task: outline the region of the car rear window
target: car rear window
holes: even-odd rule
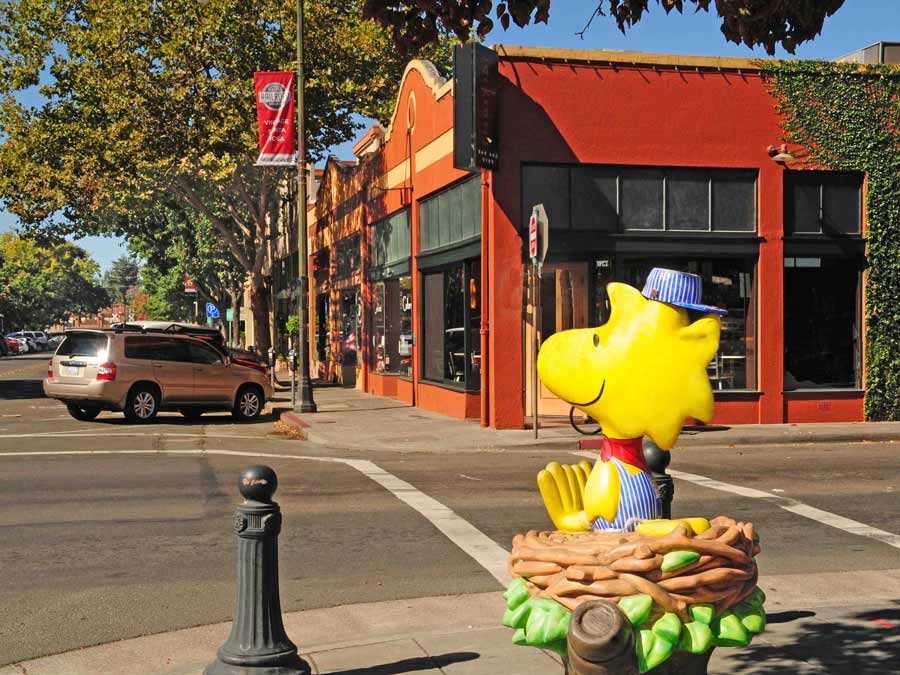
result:
[[[93,333],[70,333],[65,336],[65,338],[55,353],[62,356],[75,356],[98,357],[108,351],[108,338],[106,335]]]

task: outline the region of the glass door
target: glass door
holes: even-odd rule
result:
[[[540,321],[537,334],[539,344],[556,332],[573,328],[583,328],[588,326],[589,308],[588,262],[545,264],[542,269],[539,292],[540,302]],[[534,289],[529,287],[524,341],[526,371],[525,376],[526,417],[530,417],[532,409],[533,375],[532,351],[531,347],[534,336]],[[570,406],[555,396],[541,383],[538,388],[538,415],[543,416],[568,416]]]

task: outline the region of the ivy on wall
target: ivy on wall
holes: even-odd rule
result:
[[[803,160],[807,168],[825,167],[836,170],[864,172],[866,176],[867,262],[865,291],[866,341],[866,383],[865,416],[871,420],[900,420],[900,67],[888,65],[864,65],[816,61],[777,61],[765,64],[763,74],[782,116],[786,141],[802,146],[809,153]]]

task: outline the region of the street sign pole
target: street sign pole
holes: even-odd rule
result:
[[[304,75],[303,52],[303,0],[297,0],[296,32],[297,74],[297,127],[298,131],[297,182],[298,258],[298,329],[299,333],[298,340],[299,357],[298,362],[300,398],[299,408],[295,408],[299,413],[315,413],[317,408],[314,400],[310,372],[308,330],[308,313],[305,308],[308,296],[307,207],[305,141]]]
[[[534,205],[529,222],[529,256],[531,260],[531,273],[533,338],[531,347],[532,353],[532,413],[534,438],[538,439],[539,429],[539,378],[537,368],[537,360],[540,344],[540,328],[542,324],[541,289],[541,274],[543,261],[546,257],[548,247],[549,229],[548,219],[543,204]]]

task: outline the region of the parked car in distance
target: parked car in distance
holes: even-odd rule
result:
[[[19,354],[26,353],[32,351],[36,351],[36,346],[33,341],[23,335],[15,333],[5,336],[10,339],[16,340],[19,346]]]
[[[134,322],[113,324],[112,328],[121,330],[123,327],[138,328],[147,333],[165,333],[187,335],[206,341],[222,353],[229,356],[234,363],[255,369],[265,374],[269,371],[256,352],[228,347],[221,331],[213,327],[170,321],[136,321]]]
[[[27,347],[26,352],[35,352],[40,351],[41,347],[37,340],[30,332],[22,331],[18,331],[10,334],[6,337],[12,337],[25,342]]]
[[[48,338],[47,349],[55,351],[64,339],[64,334],[55,334]]]
[[[4,343],[7,347],[7,352],[11,355],[15,355],[20,353],[20,344],[18,339],[4,336],[2,339]]]
[[[43,351],[47,349],[49,336],[43,331],[24,331],[25,335],[33,339],[37,346],[39,351]]]
[[[85,329],[67,331],[64,340],[48,363],[48,371],[43,383],[44,394],[65,403],[70,414],[78,420],[93,420],[103,410],[122,411],[130,421],[149,422],[161,411],[178,411],[192,420],[210,410],[230,410],[236,420],[252,420],[259,416],[273,392],[269,380],[259,370],[234,363],[229,357],[202,340],[186,335],[143,331],[129,326],[115,330]]]

